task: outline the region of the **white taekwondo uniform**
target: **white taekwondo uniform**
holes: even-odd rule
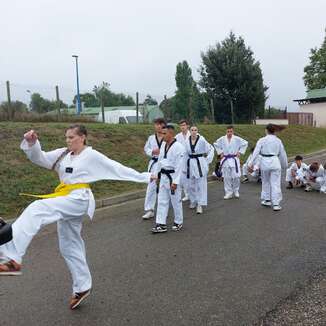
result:
[[[175,140],[174,139],[168,148],[166,142],[163,142],[160,151],[158,162],[155,167],[155,171],[154,175],[160,176],[160,179],[158,189],[159,190],[158,197],[158,201],[156,219],[156,224],[166,224],[170,201],[171,201],[174,212],[174,222],[178,224],[183,224],[183,215],[180,184],[182,172],[184,168],[184,159],[185,153],[184,146]],[[173,193],[170,188],[172,183],[177,184],[177,188]]]
[[[92,287],[92,279],[86,259],[85,248],[81,233],[83,216],[87,215],[92,219],[95,209],[95,200],[90,188],[72,190],[68,195],[59,197],[37,200],[29,205],[12,225],[13,240],[0,247],[0,256],[15,260],[20,263],[32,239],[42,227],[53,222],[57,222],[57,226],[60,251],[66,262],[71,273],[73,282],[73,293],[86,291]],[[99,180],[120,180],[149,183],[151,173],[140,173],[108,158],[104,155],[88,146],[79,155],[74,155],[65,148],[62,148],[47,152],[42,151],[39,141],[30,146],[27,141],[23,140],[21,148],[32,162],[49,170],[65,150],[67,154],[58,163],[55,168],[61,182],[67,185],[85,183],[92,183]]]
[[[163,137],[160,141],[155,133],[154,135],[149,136],[149,137],[144,147],[144,150],[145,154],[151,158],[148,164],[148,172],[150,172],[154,171],[155,166],[157,163],[158,159],[158,155],[154,155],[152,154],[153,150],[158,149],[160,149],[163,141]],[[146,211],[150,211],[150,210],[154,211],[155,206],[157,197],[156,184],[155,180],[148,184],[146,194],[144,205],[144,210]]]
[[[190,196],[189,195],[188,186],[189,188],[188,181],[188,180],[186,176],[186,155],[183,169],[181,176],[181,187],[182,187],[186,197]],[[188,130],[185,136],[182,132],[179,133],[175,136],[176,140],[184,146],[184,150],[186,151],[186,144],[191,134],[189,130]]]
[[[198,134],[194,145],[191,140],[191,135],[188,139],[188,141],[186,144],[186,153],[187,158],[186,162],[188,183],[189,187],[189,196],[191,204],[197,204],[201,206],[207,205],[207,176],[209,168],[209,165],[212,161],[214,157],[214,150],[213,146],[208,143],[204,137]]]
[[[282,141],[276,136],[271,134],[259,139],[256,145],[251,161],[248,165],[254,165],[257,159],[260,157],[260,168],[261,172],[262,186],[261,199],[265,201],[271,201],[273,206],[279,205],[282,199],[281,184],[281,172],[282,168],[286,168],[288,166],[287,157]]]
[[[244,154],[246,151],[248,144],[248,142],[240,137],[232,135],[230,142],[226,135],[216,140],[214,146],[218,155],[224,154],[222,155],[224,156],[221,160],[220,164],[224,181],[224,187],[226,195],[235,194],[239,192],[240,184],[241,171],[239,158],[237,157],[237,153]]]
[[[297,180],[301,181],[302,177],[302,176],[308,168],[308,165],[302,162],[300,168],[295,161],[290,166],[286,171],[286,180],[287,182],[291,182],[294,184]],[[294,177],[293,175],[294,173]]]
[[[324,167],[320,164],[318,169],[315,173],[310,170],[310,164],[305,170],[301,169],[299,171],[300,180],[301,180],[303,184],[307,185],[307,184],[311,185],[311,186],[321,190],[321,192],[324,192],[326,187],[325,181],[325,171]]]

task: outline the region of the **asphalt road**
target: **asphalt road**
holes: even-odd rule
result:
[[[240,200],[223,201],[222,183],[210,183],[209,188],[209,205],[201,216],[186,207],[184,228],[181,232],[152,235],[150,231],[153,221],[141,221],[143,200],[138,200],[99,211],[94,222],[85,221],[84,232],[89,263],[92,271],[94,285],[92,295],[77,311],[69,311],[68,306],[71,289],[70,275],[58,251],[56,231],[54,226],[45,229],[34,240],[25,258],[23,275],[19,277],[0,277],[0,326],[41,325],[114,325],[152,326],[231,325],[251,325],[267,312],[274,308],[279,301],[286,297],[314,271],[326,265],[326,233],[325,208],[326,196],[316,192],[306,193],[300,189],[284,190],[283,210],[279,213],[261,206],[259,201],[260,185],[253,183],[242,185]]]

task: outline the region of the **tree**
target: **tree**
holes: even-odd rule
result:
[[[1,116],[3,114],[6,120],[14,119],[16,114],[17,114],[29,111],[28,110],[27,106],[25,103],[18,101],[13,101],[12,103],[11,101],[10,107],[8,102],[5,102],[1,103],[0,108],[0,112]]]
[[[184,61],[177,64],[175,78],[177,90],[175,96],[175,106],[174,119],[178,120],[182,118],[186,118],[190,121],[193,117],[192,106],[192,94],[194,85],[194,81],[192,75],[192,71],[190,67],[187,62],[188,61]]]
[[[115,93],[110,90],[109,85],[108,83],[102,82],[104,83],[100,86],[94,86],[93,91],[96,97],[99,101],[99,104],[102,97],[103,101],[105,107],[114,106],[130,106],[135,105],[135,103],[132,97],[128,95],[126,95],[122,93]]]
[[[319,49],[315,48],[310,50],[310,64],[304,68],[304,83],[307,89],[308,90],[326,88],[326,34],[324,40]],[[324,32],[326,33],[326,28]]]
[[[84,106],[87,107],[98,107],[100,104],[98,99],[95,95],[95,94],[87,92],[87,93],[80,94],[80,98],[82,103],[84,103]],[[73,100],[73,103],[76,104],[77,102],[77,96],[76,94]]]
[[[268,88],[264,86],[260,63],[254,59],[252,50],[246,46],[243,37],[236,37],[232,31],[227,38],[223,41],[210,48],[207,52],[201,54],[202,59],[202,63],[199,70],[201,77],[200,84],[206,91],[209,97],[214,100],[215,112],[215,120],[222,123],[239,122],[247,122],[252,121],[258,114],[263,114],[265,103],[267,98],[265,94]]]
[[[152,96],[148,94],[145,99],[143,104],[146,105],[156,105],[159,103],[153,98],[152,97]]]
[[[56,109],[56,102],[54,101],[50,101],[44,98],[38,93],[33,93],[31,96],[31,110],[34,112],[41,113],[45,113]]]

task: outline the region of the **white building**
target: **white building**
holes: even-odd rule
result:
[[[304,113],[313,113],[313,125],[317,127],[326,127],[326,88],[322,89],[316,89],[308,91],[306,98],[302,99],[295,100],[293,101],[298,102],[299,106],[299,112]]]

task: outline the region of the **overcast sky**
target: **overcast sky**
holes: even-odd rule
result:
[[[204,0],[199,1],[191,0],[122,0],[116,1],[104,0],[80,1],[46,0],[11,0],[1,2],[0,19],[0,101],[5,100],[4,82],[9,79],[12,84],[12,98],[27,100],[29,95],[26,91],[39,92],[50,98],[55,96],[53,88],[57,83],[60,87],[61,97],[68,102],[73,97],[75,86],[75,72],[72,54],[79,54],[80,86],[82,91],[91,90],[94,85],[106,81],[110,83],[112,90],[132,94],[138,91],[143,95],[150,94],[161,100],[164,94],[173,95],[175,90],[175,82],[174,78],[176,63],[186,59],[192,67],[194,78],[199,79],[197,70],[201,62],[200,53],[212,45],[223,40],[231,30],[242,36],[254,52],[255,58],[261,62],[265,85],[269,86],[269,105],[296,107],[291,100],[305,96],[305,89],[302,79],[304,67],[308,62],[310,48],[321,45],[325,35],[326,21],[326,0],[307,1],[295,0],[238,0],[234,1]]]

